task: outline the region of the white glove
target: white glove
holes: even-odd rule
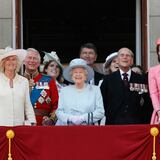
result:
[[[84,117],[82,116],[71,116],[71,118],[70,116],[68,120],[74,124],[77,125],[79,125],[85,121]]]

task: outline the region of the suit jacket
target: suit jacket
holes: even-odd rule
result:
[[[144,94],[143,93],[144,102],[143,106],[142,110],[143,108],[142,113],[143,115],[141,116],[145,117],[143,119],[143,123],[146,124],[150,124],[153,111],[153,107],[150,95],[150,92],[148,88],[148,73],[147,71],[143,76],[144,80],[144,84],[145,84],[147,89],[148,89],[148,92]]]
[[[106,75],[103,81],[101,86],[101,90],[103,98],[104,103],[106,120],[106,124],[136,124],[141,123],[141,101],[142,95],[140,94],[136,91],[130,91],[129,87],[127,88],[126,88],[122,79],[121,78],[120,72],[119,70],[109,75]],[[141,76],[140,75],[133,72],[131,72],[131,76],[129,82],[130,83],[142,83],[143,81]]]
[[[157,111],[159,111],[160,109],[160,65],[156,65],[158,66],[151,67],[149,70],[148,78],[149,82],[149,86],[150,94],[154,110],[152,116],[151,120],[151,124],[156,124],[158,119]]]
[[[98,85],[100,80],[102,80],[104,76],[104,75],[94,70],[94,81],[95,85]]]

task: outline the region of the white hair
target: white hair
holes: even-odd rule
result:
[[[27,50],[27,54],[30,52],[34,52],[38,54],[38,59],[41,63],[41,57],[39,51],[33,48],[28,48]]]

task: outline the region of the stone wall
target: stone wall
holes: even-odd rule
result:
[[[150,49],[149,62],[149,66],[153,66],[157,64],[158,64],[156,52],[156,47],[155,42],[158,37],[160,37],[160,0],[148,0],[149,4],[149,45]]]
[[[0,48],[5,48],[7,46],[12,46],[12,0],[0,0]]]
[[[149,57],[148,65],[149,67],[158,64],[157,57],[155,53],[155,42],[158,37],[160,37],[160,0],[148,0],[149,7],[148,5],[149,12],[148,10],[149,15],[148,20],[149,18],[149,50],[150,52],[148,57]],[[9,45],[10,46],[12,46],[13,42],[13,36],[12,38],[13,32],[12,26],[13,24],[12,5],[12,2],[15,0],[0,0],[0,48],[3,48]]]

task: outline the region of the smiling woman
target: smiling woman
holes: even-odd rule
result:
[[[4,59],[3,58],[4,71],[6,75],[8,71],[9,72],[13,73],[12,76],[14,76],[14,73],[16,69],[18,64],[18,60],[17,56],[10,56],[8,57]]]
[[[75,83],[76,87],[80,89],[84,87],[84,84],[87,80],[87,70],[86,69],[82,67],[77,67],[79,68],[73,68],[70,73],[73,81]]]
[[[68,67],[64,69],[64,78],[68,81],[74,83],[73,85],[70,85],[63,88],[62,89],[60,93],[59,98],[58,108],[56,112],[58,119],[56,126],[57,125],[88,125],[93,124],[97,122],[104,117],[104,110],[102,98],[100,90],[101,89],[97,86],[89,84],[88,83],[93,77],[94,76],[94,72],[92,68],[88,66],[86,61],[82,59],[76,58],[71,61]],[[89,97],[89,102],[88,100]]]
[[[7,57],[6,58],[2,60],[2,64],[4,65],[2,65],[4,68],[4,72],[6,76],[10,79],[9,82],[10,88],[13,88],[13,79],[15,75],[15,71],[17,67],[18,63],[18,57],[16,55],[14,56],[15,55]]]
[[[3,126],[9,126],[24,125],[27,119],[28,124],[35,124],[36,122],[34,112],[30,101],[29,94],[29,87],[28,80],[17,73],[18,72],[26,54],[26,51],[21,49],[17,50],[12,50],[14,49],[7,47],[9,48],[3,49],[5,50],[0,50],[0,71],[1,69],[0,76],[0,100],[1,98],[0,105],[0,125]]]
[[[58,91],[60,92],[61,88],[65,86],[66,85],[62,82],[64,81],[62,74],[63,74],[63,67],[57,54],[55,54],[57,53],[53,51],[50,53],[45,52],[44,51],[45,55],[43,58],[43,62],[44,66],[43,70],[43,74],[46,74],[50,76],[55,80]]]

